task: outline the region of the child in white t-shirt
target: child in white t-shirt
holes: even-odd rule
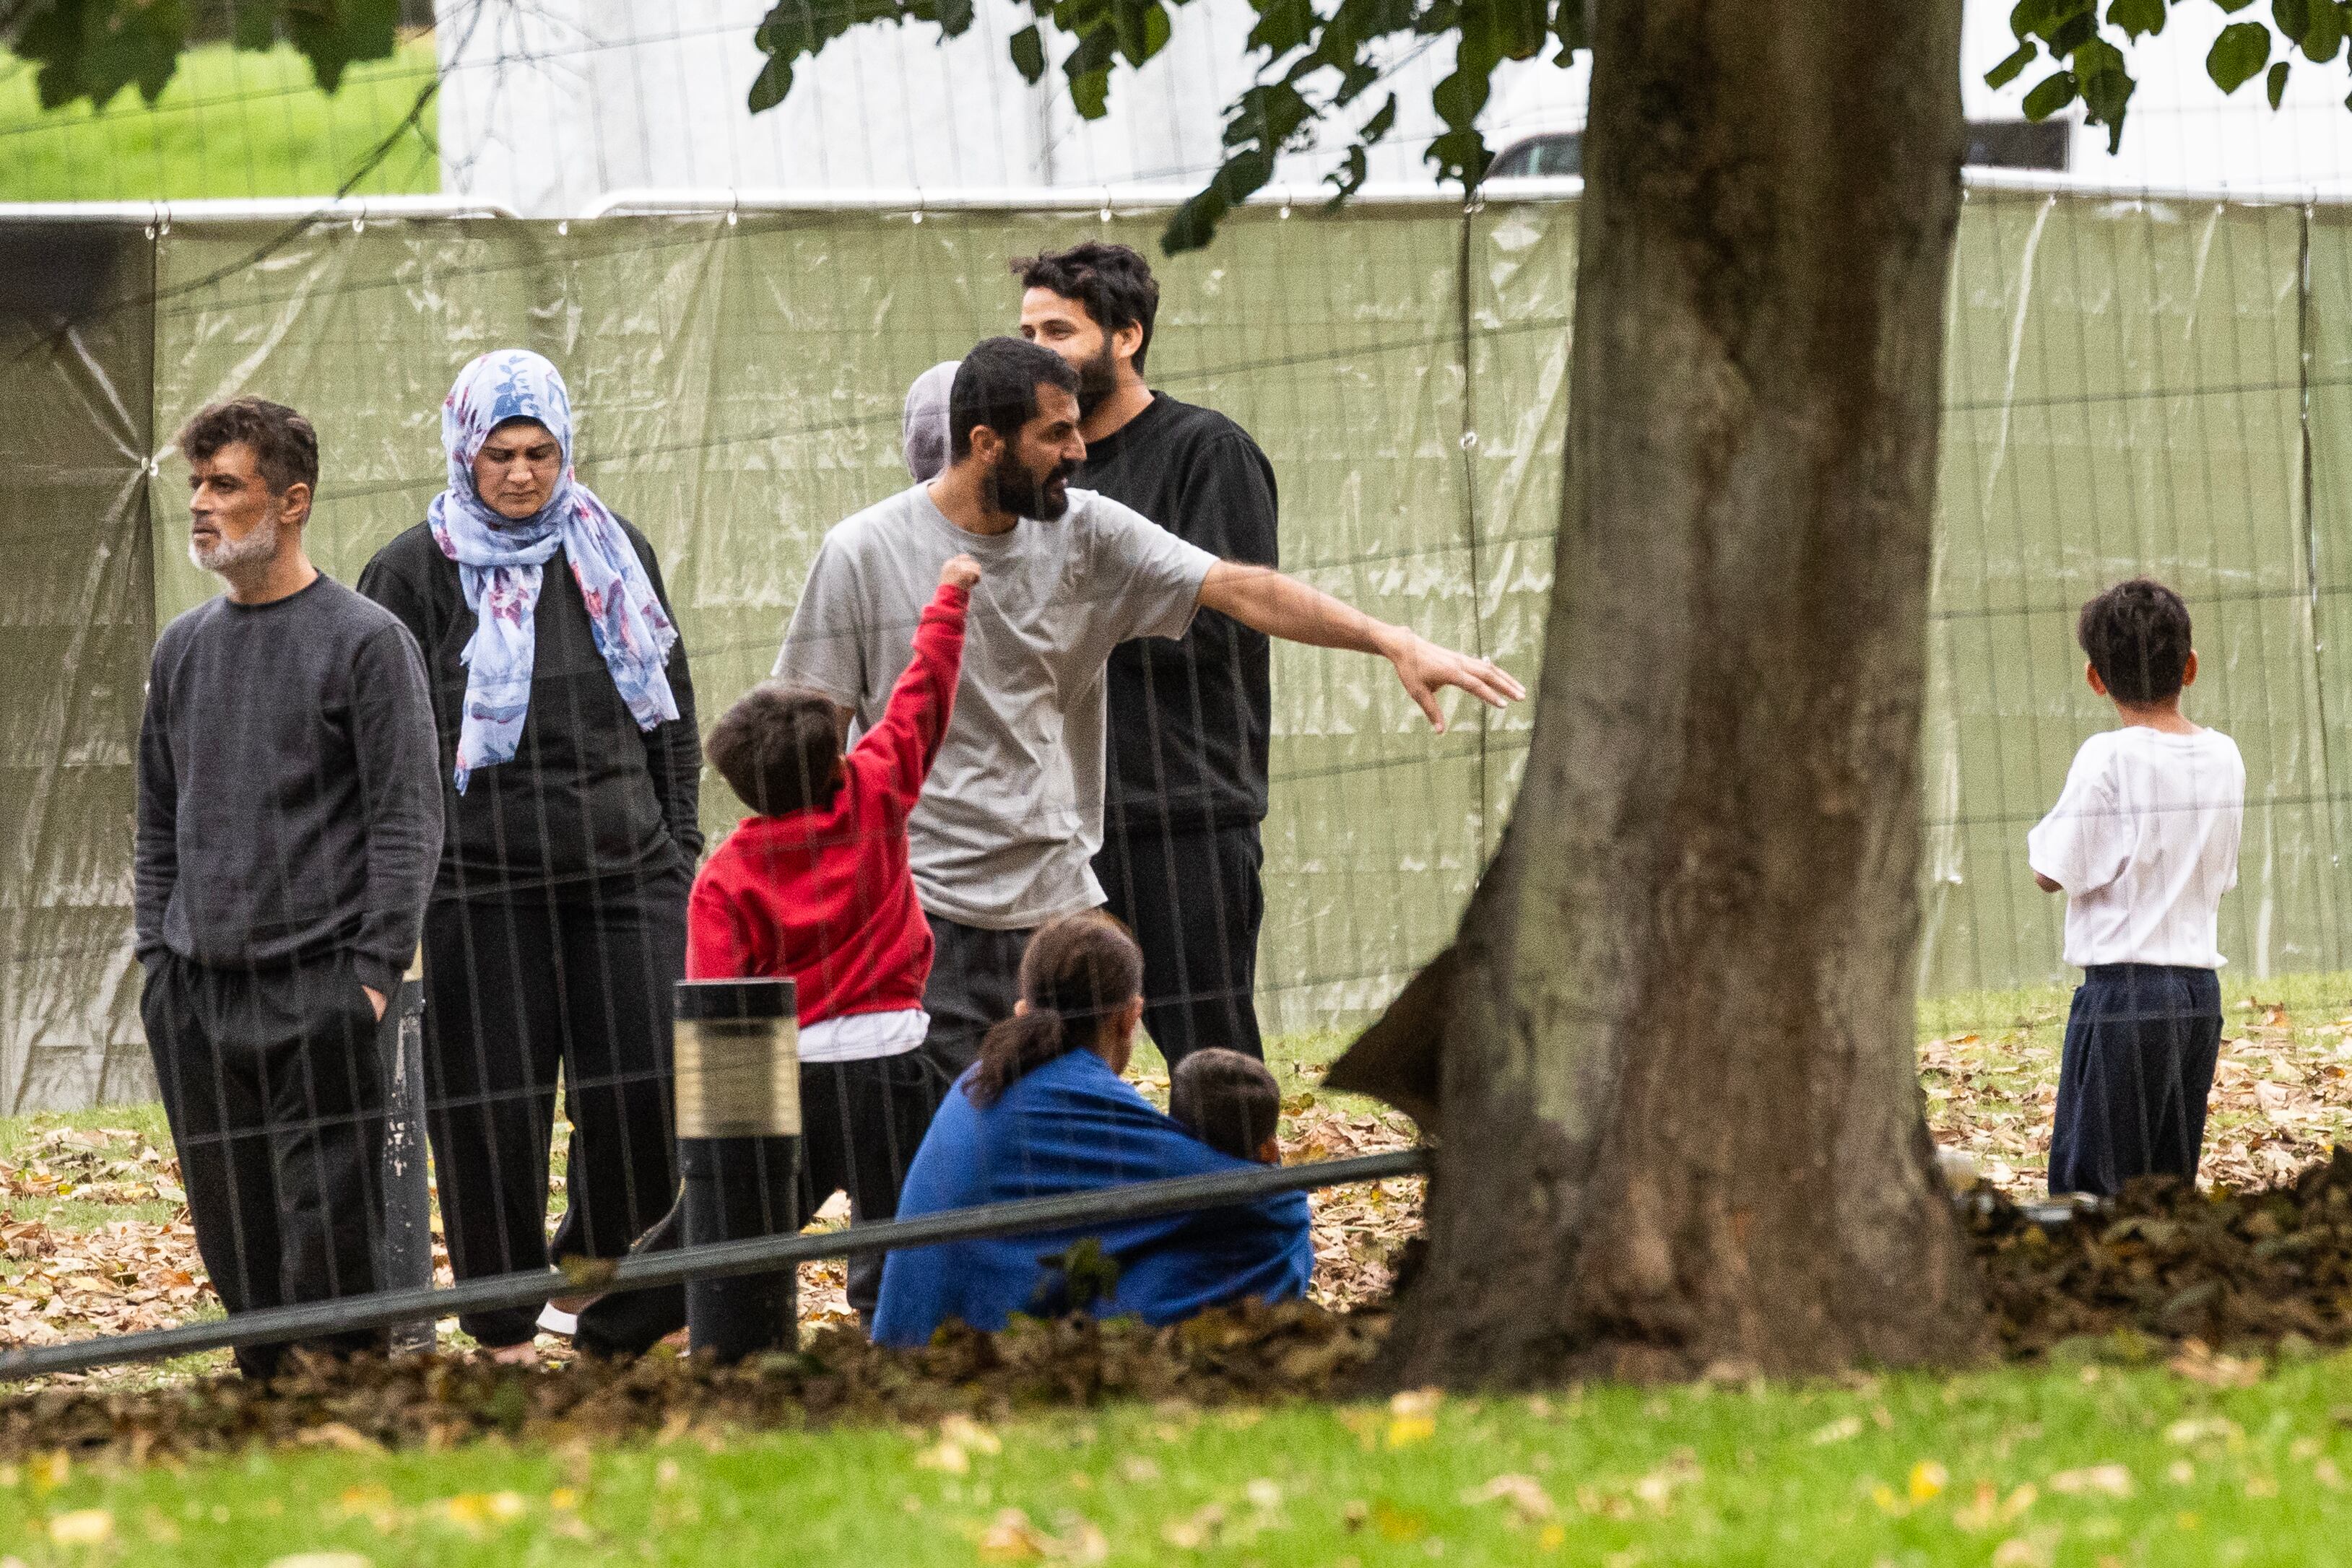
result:
[[[2066,1025],[2049,1167],[2050,1191],[2112,1195],[2130,1177],[2158,1172],[2194,1179],[2221,1030],[2217,919],[2220,897],[2235,885],[2244,790],[2244,764],[2229,737],[2192,724],[2180,714],[2180,692],[2197,677],[2189,614],[2178,594],[2145,578],[2114,586],[2084,605],[2077,626],[2092,689],[2114,702],[2122,727],[2093,736],[2077,753],[2056,806],[2028,835],[2029,863],[2041,888],[2067,894],[2063,959],[2085,971]]]

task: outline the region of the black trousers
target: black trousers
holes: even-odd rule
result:
[[[338,955],[279,968],[243,972],[210,968],[168,954],[149,963],[142,1014],[204,1263],[228,1313],[363,1293],[376,1289],[383,1216],[381,1175],[384,1132],[383,1030],[348,957]],[[384,1348],[384,1331],[365,1331],[305,1343],[334,1354]],[[283,1345],[237,1350],[236,1364],[247,1376],[266,1378],[278,1368]]]
[[[1131,929],[1144,956],[1145,1027],[1171,1067],[1197,1048],[1222,1047],[1262,1058],[1263,1047],[1255,1002],[1257,943],[1265,908],[1260,874],[1263,854],[1257,825],[1179,831],[1129,821],[1124,831],[1110,831],[1093,865],[1106,893],[1107,908]]]
[[[890,1056],[835,1063],[803,1063],[799,1073],[803,1128],[801,1162],[802,1215],[809,1217],[837,1190],[850,1194],[852,1225],[895,1218],[902,1184],[946,1085],[939,1066],[920,1049]],[[869,1322],[878,1295],[882,1260],[878,1254],[850,1259],[846,1281],[849,1304]]]
[[[2138,965],[2090,967],[2074,996],[2063,1044],[2049,1169],[2049,1190],[2110,1196],[2132,1177],[2154,1173],[2195,1178],[2223,1020],[2217,974],[2210,969]]]
[[[458,1280],[547,1266],[551,1256],[618,1257],[670,1208],[678,1184],[669,1073],[674,984],[684,976],[686,879],[673,873],[642,885],[604,886],[593,899],[436,900],[425,918],[425,1059],[428,1131],[452,1269]],[[551,1245],[546,1233],[552,1114],[560,1071],[570,1124],[565,1213]],[[526,1343],[535,1334],[536,1312],[513,1310],[461,1316],[461,1326],[485,1346]]]
[[[950,1085],[977,1057],[982,1037],[997,1022],[1012,1016],[1018,995],[1018,964],[1034,929],[994,930],[971,926],[925,912],[935,940],[935,956],[923,1002],[932,1022],[922,1048]]]

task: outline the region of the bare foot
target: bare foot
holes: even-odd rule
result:
[[[537,1366],[541,1358],[535,1342],[524,1342],[520,1343],[494,1348],[489,1353],[490,1360],[499,1364],[519,1366]]]

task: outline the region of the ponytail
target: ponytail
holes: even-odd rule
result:
[[[965,1083],[965,1093],[975,1106],[987,1109],[1021,1076],[1074,1050],[1092,1047],[1104,1019],[1114,1016],[1141,993],[1142,963],[1139,950],[1122,925],[1097,911],[1055,919],[1038,930],[1024,953],[1019,974],[1020,993],[1029,1010],[994,1024],[983,1039],[977,1061]]]

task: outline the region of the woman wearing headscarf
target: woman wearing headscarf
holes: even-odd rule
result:
[[[557,368],[539,354],[509,349],[480,356],[461,371],[442,409],[448,481],[422,522],[384,546],[362,574],[359,589],[405,622],[426,657],[446,782],[446,847],[424,928],[426,1117],[450,1258],[458,1279],[547,1266],[551,1256],[616,1257],[670,1207],[676,1184],[668,1060],[672,988],[684,973],[687,894],[703,841],[697,818],[700,757],[688,664],[649,541],[575,477],[569,395]],[[551,1119],[560,1069],[570,1126],[565,1213],[551,1244],[546,1231]],[[464,1316],[460,1324],[488,1348],[529,1345],[536,1314],[517,1309]]]

